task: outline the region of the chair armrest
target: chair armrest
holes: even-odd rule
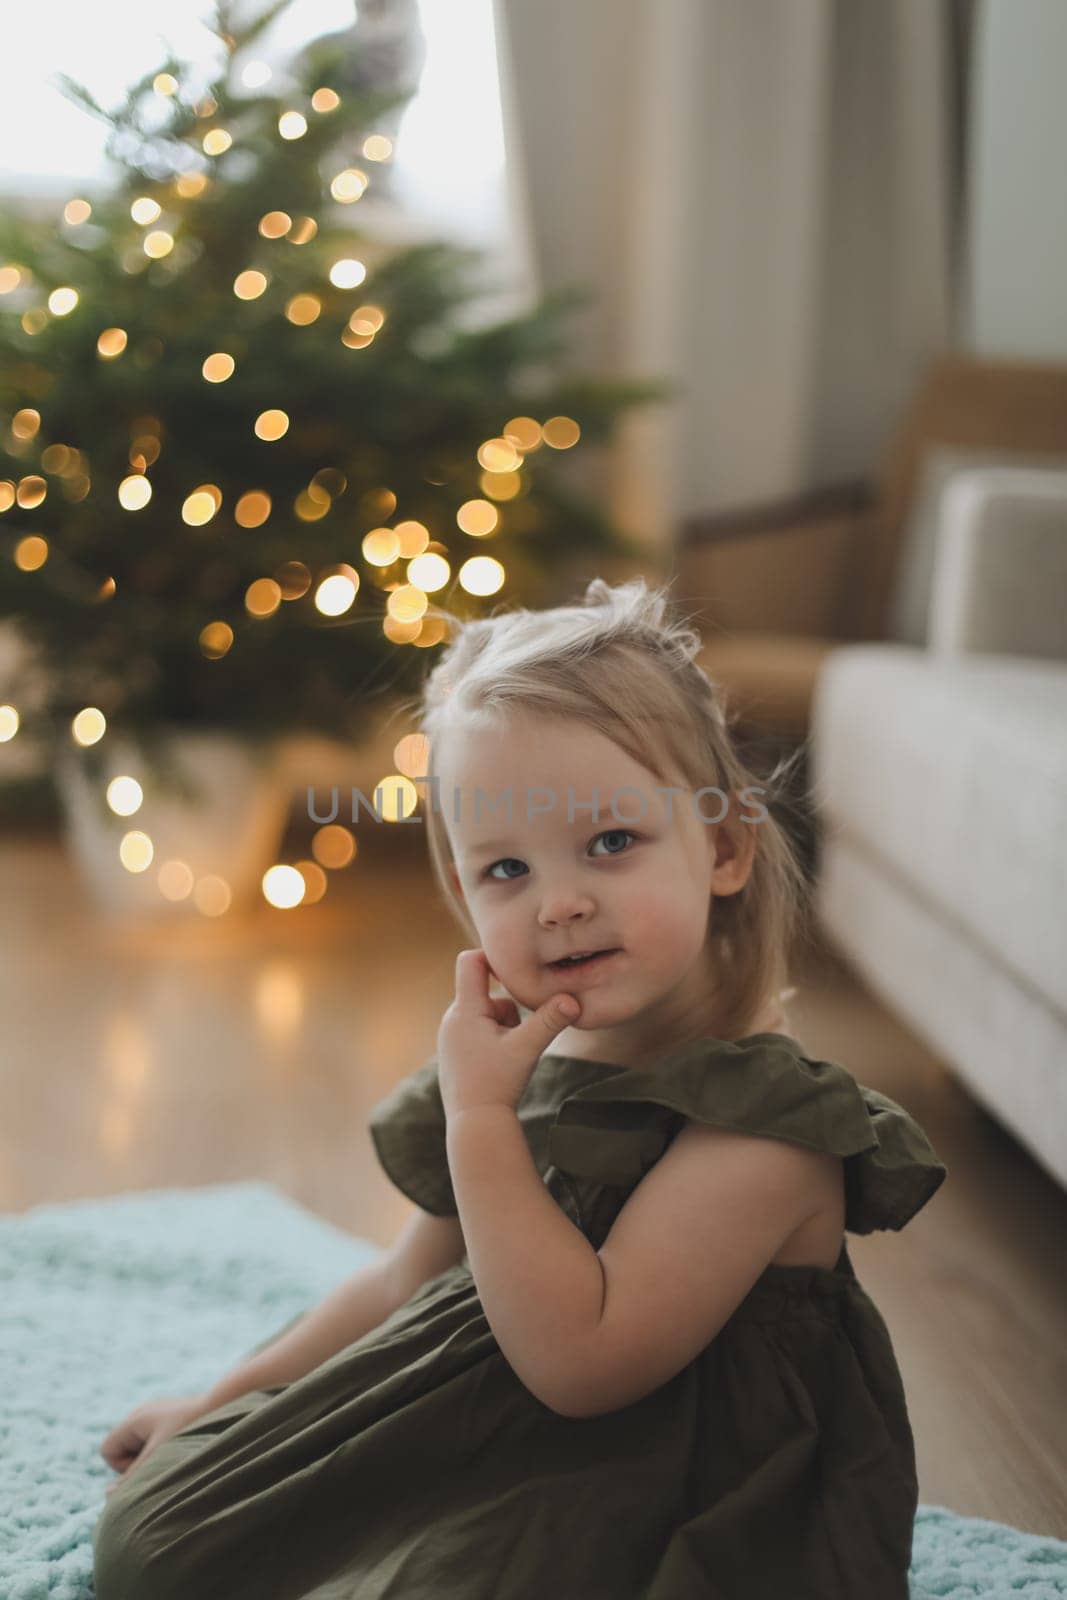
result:
[[[932,579],[929,644],[932,654],[988,653],[1067,660],[1067,469],[995,467],[960,474],[945,490]]]

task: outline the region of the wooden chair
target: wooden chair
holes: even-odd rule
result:
[[[890,638],[890,606],[908,518],[927,452],[939,446],[1067,455],[1067,367],[989,361],[951,354],[935,361],[903,420],[875,482],[846,484],[784,504],[694,518],[682,530],[673,591],[707,638],[700,664],[723,688],[743,730],[774,747],[802,744],[807,737],[815,681],[826,654],[838,644]]]

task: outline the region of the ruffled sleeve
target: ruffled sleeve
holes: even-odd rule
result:
[[[580,1088],[563,1099],[548,1135],[548,1157],[562,1172],[610,1185],[631,1186],[654,1164],[687,1117],[714,1126],[788,1140],[843,1157],[846,1195],[846,1230],[860,1235],[881,1229],[899,1230],[934,1194],[948,1174],[919,1124],[893,1100],[860,1084],[838,1063],[808,1058],[788,1035],[764,1033],[735,1042],[704,1039],[669,1055],[648,1071],[618,1068],[613,1075]]]
[[[441,1216],[458,1214],[447,1156],[447,1121],[440,1093],[436,1057],[401,1081],[371,1112],[367,1124],[381,1166],[397,1188],[427,1212]]]

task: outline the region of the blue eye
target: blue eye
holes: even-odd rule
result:
[[[484,869],[482,877],[497,882],[515,881],[520,874],[506,874],[502,877],[495,876],[496,867],[514,864],[525,870],[525,864],[517,858],[501,858]],[[621,828],[607,830],[596,836],[593,842],[594,846],[602,841],[611,839],[636,840],[639,836],[632,830]],[[602,853],[608,856],[616,856],[627,852],[625,844],[621,849],[608,849]]]

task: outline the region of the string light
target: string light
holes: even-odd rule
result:
[[[175,181],[174,187],[177,194],[183,198],[194,198],[203,193],[207,186],[208,180],[205,174],[198,172],[190,172],[179,175]]]
[[[74,739],[81,747],[89,747],[100,741],[106,731],[107,723],[104,715],[97,707],[86,707],[79,711],[72,720],[71,728]]]
[[[176,94],[179,86],[177,81],[170,73],[158,73],[153,80],[153,88],[156,93],[164,97],[169,97]]]
[[[300,872],[293,866],[279,864],[271,867],[264,874],[262,880],[262,891],[265,899],[273,906],[280,909],[293,909],[303,901],[306,891],[306,884]]]
[[[517,448],[507,438],[497,437],[486,441],[478,449],[477,458],[481,466],[489,473],[515,471],[521,464],[522,458]]]
[[[362,262],[353,258],[344,258],[335,262],[331,267],[329,273],[329,279],[334,286],[343,289],[351,289],[359,286],[366,278],[366,268]]]
[[[460,567],[459,580],[462,587],[471,595],[484,596],[497,592],[504,582],[505,574],[503,566],[492,557],[479,556],[470,558]]]
[[[118,490],[118,499],[123,508],[129,510],[143,509],[152,498],[152,485],[145,476],[138,474],[126,477],[120,484]]]
[[[35,509],[45,500],[47,493],[47,484],[44,478],[35,474],[24,476],[19,482],[16,491],[16,498],[18,506],[23,509]]]
[[[226,655],[235,640],[232,628],[224,621],[214,621],[207,624],[200,632],[198,639],[199,646],[206,659],[217,660]]]
[[[143,243],[143,248],[145,255],[152,259],[162,259],[171,253],[174,247],[174,238],[167,230],[154,230],[145,236]]]
[[[350,316],[348,320],[348,326],[354,333],[362,335],[375,335],[385,323],[385,313],[377,306],[368,304],[357,308]]]
[[[202,375],[206,381],[216,384],[227,381],[232,375],[235,370],[236,364],[234,358],[226,352],[215,352],[206,358],[202,366]]]
[[[428,529],[420,522],[412,519],[399,522],[395,529],[398,540],[400,555],[406,559],[419,555],[429,544],[430,537]]]
[[[546,420],[542,428],[542,435],[545,443],[551,447],[560,450],[570,448],[578,442],[581,432],[579,425],[574,419],[566,416],[556,416]]]
[[[131,873],[138,874],[145,871],[151,865],[154,855],[154,848],[151,838],[143,831],[135,830],[124,835],[119,847],[119,856],[123,866]]]
[[[38,434],[41,422],[40,412],[32,408],[22,408],[13,415],[10,425],[12,434],[19,440],[29,440]]]
[[[21,571],[30,572],[38,570],[46,563],[49,553],[48,542],[38,535],[28,535],[20,540],[15,547],[13,557],[15,564]]]
[[[410,779],[401,774],[390,774],[380,780],[375,787],[375,805],[383,820],[387,822],[397,822],[413,814],[418,802],[418,792]]]
[[[233,283],[233,292],[239,299],[250,300],[258,297],[264,293],[268,282],[267,276],[263,272],[253,269],[247,269],[238,274]]]
[[[143,802],[143,790],[141,784],[131,776],[121,775],[112,779],[107,787],[106,794],[107,804],[114,813],[124,817],[132,815],[140,808]]]
[[[102,331],[97,340],[97,351],[101,358],[107,360],[114,359],[121,355],[127,347],[128,336],[125,330],[119,327],[112,327]]]
[[[79,301],[79,295],[73,287],[65,286],[54,289],[48,296],[48,306],[53,315],[60,317],[65,316],[74,310]]]
[[[291,141],[299,138],[306,134],[308,125],[304,116],[296,111],[290,110],[283,113],[278,120],[278,131],[283,139]]]
[[[479,477],[479,484],[484,494],[494,500],[505,502],[514,498],[522,491],[523,481],[520,472],[489,473],[483,471]]]
[[[399,541],[396,534],[392,529],[383,527],[370,530],[364,537],[361,546],[363,557],[370,564],[385,568],[398,558],[400,551]]]
[[[447,560],[437,553],[429,552],[417,556],[409,563],[406,574],[409,582],[423,591],[434,592],[442,588],[451,576],[451,569]]]
[[[387,136],[374,134],[367,137],[364,141],[362,148],[362,153],[369,161],[383,162],[389,160],[393,152],[393,143]]]
[[[356,598],[357,584],[348,576],[341,574],[332,574],[321,581],[316,590],[314,601],[317,610],[324,615],[332,617],[344,614],[351,606]]]
[[[327,87],[322,87],[315,90],[311,97],[311,105],[313,110],[320,114],[326,114],[335,110],[340,106],[340,98],[335,91]]]
[[[63,214],[65,221],[72,226],[79,226],[88,220],[92,212],[91,204],[83,198],[74,198],[66,203]]]
[[[274,614],[279,608],[282,598],[282,592],[278,583],[270,578],[259,578],[249,585],[245,595],[245,606],[249,613],[256,618],[265,618]]]
[[[0,269],[0,294],[7,294],[13,292],[18,286],[22,279],[22,274],[18,267],[9,264]]]
[[[333,198],[341,204],[349,204],[358,201],[367,189],[369,182],[367,175],[358,168],[350,168],[342,171],[335,176],[331,182],[330,188]]]
[[[162,213],[162,209],[158,202],[149,197],[138,197],[131,203],[130,212],[132,220],[140,225],[146,226],[157,220]]]
[[[284,436],[289,427],[289,416],[282,410],[273,408],[260,413],[254,424],[254,431],[257,437],[268,442],[274,442]]]
[[[502,431],[503,437],[524,453],[536,451],[542,445],[542,430],[540,425],[534,418],[527,416],[517,416],[507,422]]]
[[[17,709],[12,705],[0,705],[0,742],[8,742],[15,737],[19,729],[20,719]]]
[[[424,613],[428,605],[428,599],[426,593],[412,584],[402,584],[389,593],[386,604],[388,613],[398,621],[407,622],[418,620]]]
[[[262,490],[248,491],[239,498],[234,511],[234,518],[239,526],[250,529],[261,526],[269,518],[272,504],[270,496]]]
[[[264,214],[258,225],[258,231],[264,237],[270,239],[276,239],[284,237],[290,230],[293,224],[291,216],[283,211],[275,210]]]
[[[16,502],[16,491],[15,484],[10,480],[0,480],[0,513],[7,512]]]
[[[456,521],[462,531],[473,537],[486,537],[496,529],[499,519],[499,514],[495,506],[483,499],[476,499],[465,502],[456,513]]]
[[[205,153],[210,156],[217,156],[226,152],[232,145],[232,137],[225,129],[217,128],[208,131],[203,137],[202,146]]]
[[[310,293],[301,293],[292,297],[285,306],[285,317],[296,326],[306,326],[312,324],[320,316],[322,305],[318,297]]]

